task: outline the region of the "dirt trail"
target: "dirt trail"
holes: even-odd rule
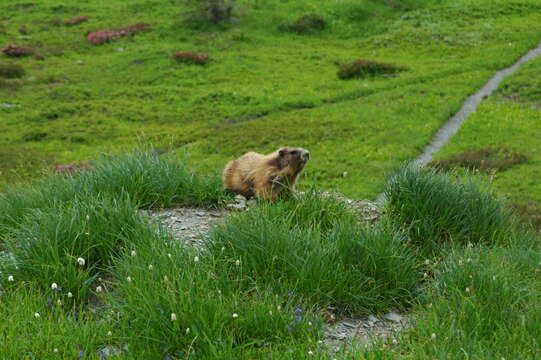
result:
[[[531,50],[512,65],[497,72],[482,88],[466,99],[461,109],[452,117],[438,130],[430,144],[428,144],[420,156],[412,162],[414,165],[423,166],[430,162],[434,154],[440,150],[452,137],[457,132],[464,121],[473,113],[484,98],[491,95],[499,86],[503,79],[512,74],[517,70],[526,62],[536,57],[541,55],[541,41],[537,47]]]

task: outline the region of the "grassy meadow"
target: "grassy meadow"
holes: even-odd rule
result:
[[[218,24],[196,21],[195,0],[65,1],[0,0],[0,46],[22,46],[29,56],[0,58],[0,359],[344,359],[538,359],[541,355],[541,240],[538,230],[541,205],[539,146],[541,59],[533,60],[504,82],[498,92],[485,100],[427,170],[402,165],[419,154],[440,126],[497,70],[514,62],[541,39],[541,4],[538,0],[338,1],[238,0],[232,21]],[[187,206],[221,208],[233,197],[222,189],[219,172],[226,161],[247,151],[269,152],[284,144],[308,148],[313,156],[300,185],[307,191],[271,203],[260,201],[247,211],[232,213],[213,226],[200,247],[187,246],[139,211]],[[381,315],[394,310],[412,315],[413,326],[390,338],[380,338],[367,347],[354,341],[332,350],[325,343],[325,327],[339,319],[370,314]],[[320,195],[319,190],[336,190],[352,198],[371,198],[384,191],[386,199],[380,219],[369,224],[341,201]],[[99,45],[87,41],[87,35],[106,28],[114,39]],[[190,59],[206,65],[182,63],[176,51],[202,54]],[[78,162],[77,171],[50,172],[54,165]],[[359,63],[372,66],[347,79]]]
[[[41,59],[1,57],[1,63],[16,63],[25,69],[22,78],[0,79],[0,101],[17,107],[0,107],[0,164],[4,183],[38,175],[42,167],[95,158],[102,152],[119,153],[145,142],[183,157],[188,152],[194,167],[207,171],[218,171],[226,161],[250,150],[268,153],[285,144],[310,148],[314,158],[306,172],[307,182],[357,198],[372,197],[381,191],[387,171],[416,156],[443,122],[460,107],[461,102],[484,83],[494,71],[515,61],[541,38],[541,6],[536,0],[384,1],[239,1],[236,21],[230,24],[201,24],[186,20],[187,5],[180,1],[154,1],[64,2],[55,0],[46,2],[1,2],[0,9],[4,15],[0,24],[0,44],[32,47]],[[337,78],[338,65],[359,59],[383,62],[409,69],[394,76],[370,76],[347,80]],[[97,46],[85,40],[86,33],[103,29],[117,29],[139,22],[149,23],[151,30]],[[325,19],[325,28],[305,34],[284,30],[282,26],[312,12]],[[205,67],[174,62],[172,54],[181,50],[207,54],[212,59]],[[86,15],[88,21],[66,27],[66,20]]]

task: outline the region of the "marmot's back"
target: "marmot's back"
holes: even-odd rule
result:
[[[222,180],[225,188],[248,198],[256,196],[259,198],[275,198],[282,189],[293,187],[299,174],[303,169],[309,158],[309,153],[306,149],[287,147],[267,155],[250,152],[245,154],[239,158],[231,161],[226,165],[222,175]]]

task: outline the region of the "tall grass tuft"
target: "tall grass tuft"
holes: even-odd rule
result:
[[[162,158],[149,152],[135,152],[128,154],[99,160],[93,163],[91,169],[83,173],[72,175],[64,175],[52,174],[31,186],[18,186],[7,190],[5,194],[0,195],[0,243],[10,227],[17,226],[27,214],[36,209],[45,211],[56,204],[70,202],[80,195],[90,198],[106,195],[113,198],[129,197],[138,208],[156,208],[174,206],[202,206],[217,207],[230,197],[223,189],[219,177],[215,175],[204,176],[190,171],[184,163]]]
[[[391,306],[404,307],[411,303],[415,297],[418,276],[415,267],[415,260],[406,246],[402,236],[393,234],[384,227],[370,229],[357,224],[353,215],[335,200],[322,198],[311,194],[297,201],[287,200],[271,206],[264,204],[247,212],[228,218],[226,223],[214,229],[206,244],[211,256],[228,258],[230,263],[224,263],[226,271],[241,262],[245,276],[242,280],[244,287],[272,288],[280,294],[296,294],[309,304],[321,306],[335,305],[345,312],[356,312],[381,311]]]
[[[434,293],[431,299],[433,305],[423,311],[407,340],[403,341],[402,350],[415,355],[414,358],[451,358],[532,359],[538,356],[541,342],[541,285],[538,274],[541,257],[538,250],[521,248],[503,249],[481,249],[465,249],[459,253],[453,253],[436,274]]]
[[[448,174],[439,173],[432,169],[419,169],[412,166],[408,166],[400,169],[391,177],[385,188],[385,194],[388,214],[391,220],[400,225],[409,229],[411,239],[423,249],[429,252],[438,252],[442,243],[449,242],[455,242],[460,244],[475,243],[483,243],[488,244],[503,243],[514,229],[514,223],[511,215],[506,209],[502,200],[498,199],[492,192],[482,187],[472,179],[459,180]]]
[[[255,359],[287,344],[315,343],[321,323],[308,308],[302,307],[295,298],[279,297],[269,289],[253,287],[247,290],[240,287],[244,273],[241,265],[227,269],[219,263],[229,260],[222,256],[212,257],[170,241],[148,241],[144,239],[124,254],[114,272],[117,283],[117,290],[113,295],[114,309],[121,314],[121,326],[126,332],[131,354],[136,358],[148,357],[161,359],[168,354],[173,358],[223,359],[232,358],[245,358],[245,353],[252,353]]]
[[[92,170],[84,173],[74,180],[74,188],[93,193],[107,193],[113,195],[126,193],[134,200],[138,207],[149,208],[175,206],[217,206],[229,197],[222,188],[221,179],[216,175],[200,175],[189,170],[184,162],[175,161],[161,157],[150,152],[137,152],[101,160],[95,163]]]
[[[14,260],[3,267],[0,283],[5,287],[16,285],[22,282],[32,284],[53,296],[67,298],[69,291],[71,300],[86,300],[93,290],[91,287],[98,276],[111,266],[122,251],[138,238],[143,237],[157,238],[155,232],[137,213],[130,200],[125,198],[113,199],[102,196],[96,197],[83,195],[77,197],[68,203],[61,203],[45,210],[36,208],[23,217],[20,226],[10,229],[6,237],[5,247]],[[7,276],[13,276],[14,281],[9,282]],[[57,285],[56,289],[50,288],[53,283]]]

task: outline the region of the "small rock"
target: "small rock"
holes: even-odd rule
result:
[[[84,61],[80,60],[76,61],[76,64],[79,65],[83,65],[84,63]]]
[[[122,48],[117,48],[116,51],[121,52],[123,52],[125,49],[121,47]]]
[[[121,352],[120,348],[111,346],[106,346],[100,350],[100,354],[101,352],[105,357],[114,356],[120,354]]]
[[[379,321],[379,319],[375,317],[375,316],[371,314],[371,315],[368,316],[367,321],[373,323],[375,323]]]
[[[5,103],[1,103],[3,104],[0,104],[0,107],[7,108],[13,108],[18,107],[18,105]]]
[[[391,321],[396,323],[400,323],[402,321],[403,317],[397,313],[395,312],[391,312],[389,313],[384,315],[384,318]]]

